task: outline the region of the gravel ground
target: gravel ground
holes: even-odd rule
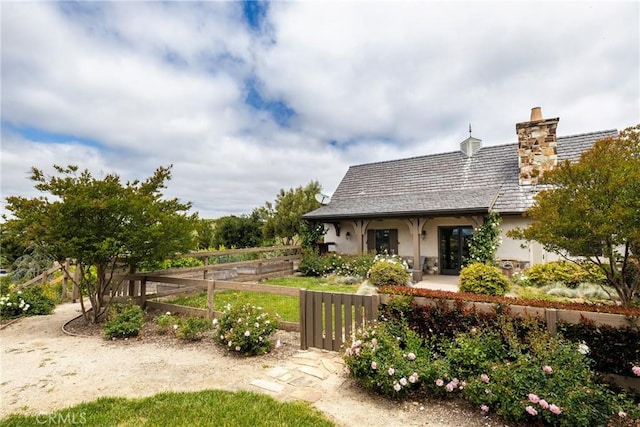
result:
[[[140,338],[112,341],[102,338],[99,328],[86,326],[81,322],[72,322],[65,328],[76,336],[62,332],[62,326],[79,314],[79,304],[64,304],[57,307],[53,315],[24,318],[3,326],[0,332],[1,367],[0,374],[0,418],[12,413],[45,413],[105,396],[143,397],[166,391],[194,391],[206,389],[245,390],[264,392],[282,400],[292,400],[296,394],[293,386],[286,385],[283,393],[270,392],[251,385],[252,380],[265,377],[267,372],[277,367],[290,368],[299,354],[298,334],[280,331],[276,338],[283,344],[268,355],[250,358],[236,357],[206,338],[199,342],[187,343],[170,336],[157,335],[153,324],[146,326]],[[423,398],[412,401],[396,401],[362,391],[339,370],[327,378],[315,392],[318,397],[308,400],[340,426],[436,426],[503,427],[505,423],[493,416],[486,416],[462,401],[442,401]],[[340,358],[337,353],[317,351],[317,357],[329,359],[338,366]]]

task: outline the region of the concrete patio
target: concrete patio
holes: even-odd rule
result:
[[[422,280],[418,282],[413,284],[412,287],[447,291],[454,292],[458,292],[458,284],[459,276],[455,275],[424,275]]]

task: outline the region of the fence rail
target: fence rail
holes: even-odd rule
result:
[[[300,291],[295,288],[250,283],[203,279],[197,279],[141,274],[132,274],[119,277],[118,280],[129,281],[137,284],[128,290],[135,289],[133,293],[128,292],[124,294],[114,296],[115,300],[131,298],[143,308],[147,307],[161,310],[200,316],[210,319],[222,316],[222,311],[215,311],[215,295],[216,291],[233,290],[248,292],[255,292],[298,297]],[[207,309],[181,306],[165,302],[152,301],[152,299],[169,296],[175,296],[179,294],[190,293],[207,290]],[[147,293],[149,283],[172,284],[185,286],[171,291]],[[300,332],[300,324],[296,322],[280,321],[281,329]]]

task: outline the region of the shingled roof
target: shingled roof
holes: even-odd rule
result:
[[[333,195],[330,203],[303,216],[306,220],[331,220],[355,218],[378,218],[402,216],[431,216],[459,214],[485,213],[492,209],[503,213],[522,213],[532,205],[533,197],[541,186],[520,186],[518,182],[518,143],[483,147],[470,158],[460,151],[382,162],[351,166]],[[617,135],[616,129],[562,137],[558,137],[557,148],[558,160],[577,160],[582,152],[588,149],[599,139]]]

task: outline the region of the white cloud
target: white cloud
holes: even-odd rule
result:
[[[75,163],[94,172],[117,172],[124,180],[145,179],[160,165],[174,164],[173,177],[165,194],[192,202],[203,217],[245,213],[274,198],[280,188],[296,187],[317,178],[328,194],[334,190],[349,165],[454,150],[467,135],[468,122],[473,122],[473,134],[489,145],[515,141],[515,123],[528,120],[529,108],[540,105],[546,117],[560,116],[560,135],[631,126],[640,120],[638,75],[640,71],[640,7],[637,3],[463,2],[270,2],[265,33],[256,35],[243,20],[241,4],[233,2],[193,2],[3,3],[2,7],[2,122],[70,136],[58,144],[41,144],[5,131],[2,135],[2,194],[34,194],[26,173],[32,165],[49,171],[53,163]],[[246,104],[246,81],[257,76],[264,101],[280,101],[297,112],[286,127],[279,126],[267,111],[259,111]],[[73,141],[78,138],[98,141],[98,147],[88,147]]]

